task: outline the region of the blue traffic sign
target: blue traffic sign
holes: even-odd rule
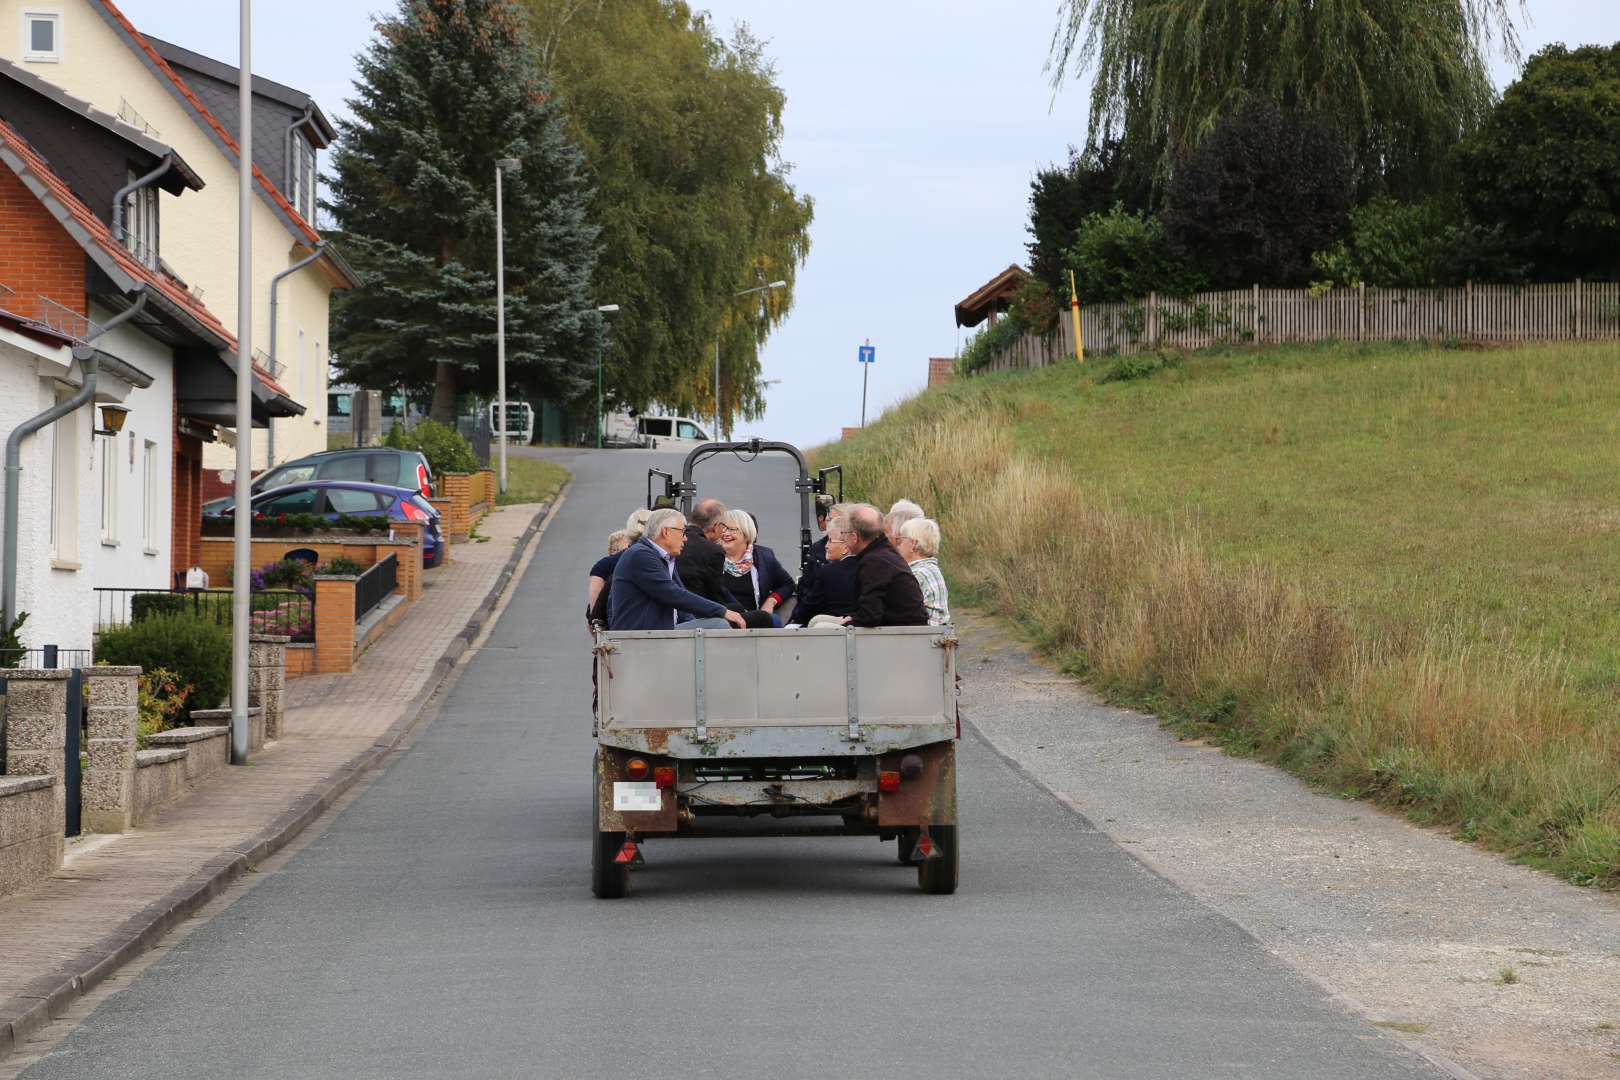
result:
[[[859,363],[875,363],[875,346],[865,345],[859,348]]]

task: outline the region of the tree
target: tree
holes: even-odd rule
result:
[[[1483,121],[1494,98],[1484,58],[1498,40],[1506,57],[1517,58],[1516,35],[1510,18],[1514,0],[1317,0],[1311,4],[1251,0],[1061,0],[1047,66],[1057,86],[1072,69],[1077,78],[1092,71],[1091,126],[1093,147],[1118,137],[1155,154],[1161,180],[1168,178],[1175,162],[1213,132],[1221,119],[1253,95],[1309,111],[1338,133],[1352,151],[1363,190],[1387,189],[1401,197],[1432,189],[1443,174],[1448,148]]]
[[[1256,283],[1281,286],[1305,284],[1310,278],[1312,254],[1330,246],[1347,228],[1353,193],[1348,152],[1334,132],[1310,116],[1256,98],[1220,122],[1212,133],[1177,166],[1161,216],[1172,248],[1216,288],[1238,287]]]
[[[721,344],[725,413],[756,416],[764,406],[758,383],[758,348],[791,307],[796,274],[808,251],[812,202],[795,191],[780,153],[784,96],[761,44],[742,26],[723,41],[705,19],[677,0],[527,0],[539,61],[570,102],[573,131],[585,152],[595,193],[590,214],[602,229],[603,251],[596,279],[596,299],[622,307],[611,325],[605,377],[612,400],[638,408],[657,402],[682,411],[712,415],[714,347]],[[737,299],[736,292],[780,279],[788,288]]]
[[[1155,216],[1127,212],[1122,205],[1115,205],[1107,214],[1097,213],[1088,216],[1078,228],[1076,241],[1066,254],[1066,268],[1074,270],[1083,302],[1135,301],[1153,292],[1184,296],[1198,290],[1201,283],[1172,252],[1161,223]]]
[[[1105,213],[1117,203],[1132,212],[1152,210],[1150,177],[1140,161],[1128,158],[1122,144],[1112,140],[1082,152],[1071,146],[1067,163],[1042,169],[1031,182],[1029,202],[1029,229],[1032,239],[1027,245],[1030,275],[1047,285],[1056,295],[1067,296],[1067,283],[1064,279],[1066,253],[1075,241],[1077,228],[1089,215]]]
[[[439,422],[454,423],[458,391],[490,392],[494,388],[496,347],[494,174],[496,159],[516,158],[522,171],[505,179],[506,341],[509,384],[532,395],[571,400],[592,386],[600,319],[594,310],[589,283],[597,260],[597,230],[586,221],[587,195],[581,155],[568,136],[562,109],[535,67],[523,15],[507,0],[401,0],[398,12],[377,22],[377,37],[361,56],[351,118],[340,122],[328,208],[364,284],[338,301],[332,345],[342,375],[363,385],[419,392],[433,386],[431,414]]]
[[[1614,277],[1620,270],[1620,46],[1569,48],[1554,44],[1531,57],[1518,81],[1511,85],[1483,128],[1458,150],[1460,171],[1471,178],[1462,195],[1471,219],[1484,227],[1500,226],[1510,247],[1544,280],[1588,276]]]

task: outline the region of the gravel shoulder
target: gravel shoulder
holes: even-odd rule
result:
[[[1043,664],[1004,629],[975,613],[959,612],[963,714],[998,750],[1147,866],[1242,926],[1274,954],[1380,1025],[1401,1033],[1415,1048],[1452,1060],[1479,1077],[1571,1078],[1620,1077],[1620,896],[1579,889],[1365,804],[1316,793],[1280,770],[1178,738],[1149,715],[1103,705],[1084,685]]]

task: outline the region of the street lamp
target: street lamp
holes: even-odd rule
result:
[[[521,160],[513,158],[502,158],[495,161],[495,196],[497,239],[497,415],[499,419],[499,491],[504,494],[508,487],[507,452],[507,429],[508,425],[505,370],[504,303],[504,236],[502,182],[504,173],[517,174],[521,172]]]
[[[599,337],[598,348],[598,401],[596,435],[596,448],[601,449],[603,445],[603,358],[605,350],[605,333]],[[616,304],[599,305],[595,310],[604,315],[610,315],[618,313],[621,308]]]
[[[717,334],[715,346],[714,381],[715,407],[716,406],[714,439],[719,440],[722,420],[720,389],[720,342]],[[740,297],[786,287],[787,283],[783,279],[770,283],[739,291],[733,295]]]

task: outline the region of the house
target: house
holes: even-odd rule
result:
[[[234,422],[236,342],[220,320],[168,269],[164,239],[190,199],[205,186],[186,158],[148,133],[69,95],[20,66],[0,61],[0,432],[19,438],[17,472],[6,472],[7,506],[16,504],[16,516],[0,515],[0,528],[16,531],[16,561],[6,567],[6,593],[14,610],[30,612],[24,636],[31,644],[86,650],[104,602],[97,588],[167,588],[175,571],[196,563],[200,549],[203,448]],[[254,424],[297,415],[302,409],[266,371],[254,370]],[[56,405],[75,401],[94,368],[94,398],[27,435],[29,425]],[[122,186],[158,172],[164,194],[119,197]]]
[[[163,261],[192,294],[210,305],[228,333],[235,334],[237,314],[237,68],[141,34],[111,0],[54,0],[50,4],[0,0],[0,56],[157,138],[187,160],[205,186],[186,197],[187,213],[165,217]],[[316,156],[333,139],[333,128],[308,94],[253,76],[255,193],[252,215],[254,357],[291,396],[309,407],[296,417],[277,418],[253,439],[255,468],[326,448],[325,414],[331,292],[355,285],[354,273],[314,228]],[[223,487],[220,472],[234,467],[234,455],[221,446],[206,449],[205,482],[213,492]]]

